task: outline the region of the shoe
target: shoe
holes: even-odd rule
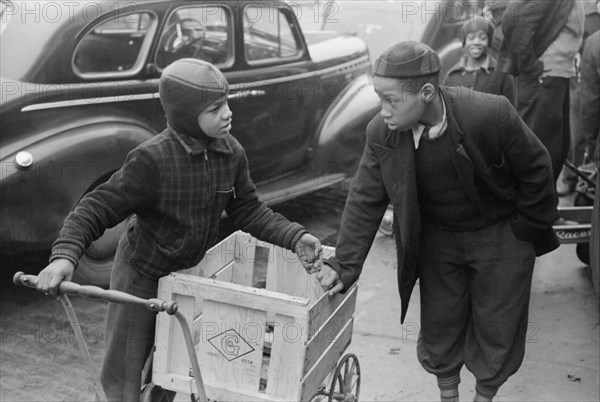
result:
[[[567,182],[563,180],[558,180],[556,184],[556,191],[557,195],[561,197],[565,197],[575,192],[575,183]]]

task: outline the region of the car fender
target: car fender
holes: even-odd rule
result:
[[[2,161],[2,173],[0,181],[0,193],[2,210],[0,217],[0,251],[16,253],[28,250],[19,250],[26,244],[30,247],[48,247],[58,235],[64,220],[84,194],[100,182],[106,179],[122,165],[128,152],[154,134],[150,129],[132,121],[99,120],[69,127],[44,136],[3,156]],[[15,159],[18,152],[27,152],[32,158],[32,164],[24,168],[17,165]]]
[[[336,173],[342,172],[351,177],[355,173],[366,142],[366,127],[370,121],[380,109],[379,101],[373,87],[372,81],[366,74],[358,77],[334,100],[324,116],[318,129],[317,144],[315,155],[315,162],[317,169],[323,172]],[[361,146],[356,146],[358,141]]]

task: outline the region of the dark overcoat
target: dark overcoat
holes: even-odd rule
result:
[[[452,156],[453,164],[468,197],[479,211],[493,220],[510,219],[514,235],[521,240],[533,242],[538,256],[558,247],[559,242],[551,226],[556,217],[556,197],[549,154],[543,145],[521,119],[514,108],[505,97],[482,93],[462,87],[446,88],[440,89],[446,107],[448,126],[445,136],[450,134],[455,151]],[[353,180],[343,214],[335,258],[326,261],[336,270],[347,290],[358,279],[386,208],[390,202],[394,210],[394,230],[398,261],[397,278],[402,306],[401,321],[404,321],[411,293],[419,275],[418,261],[421,226],[415,167],[415,152],[412,131],[390,130],[379,114],[368,125],[366,146],[356,174]]]

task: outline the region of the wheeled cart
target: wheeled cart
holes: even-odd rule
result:
[[[356,285],[345,293],[330,297],[323,292],[315,275],[308,275],[294,253],[268,243],[262,242],[239,230],[208,251],[202,262],[193,268],[168,275],[159,281],[158,299],[176,301],[180,311],[192,325],[192,335],[208,398],[213,400],[258,401],[303,401],[316,400],[357,401],[360,389],[360,367],[357,357],[351,354],[342,356],[351,340],[357,289]],[[181,333],[167,316],[160,314],[157,318],[156,337],[152,376],[153,382],[164,389],[189,394],[196,393],[194,377]],[[324,247],[324,258],[334,254],[334,248]],[[323,383],[327,377],[331,377],[331,385]]]
[[[576,193],[574,200],[574,206],[558,207],[559,214],[568,223],[561,225],[555,225],[554,229],[562,244],[569,244],[576,243],[576,252],[579,259],[586,264],[590,265],[590,243],[594,197],[597,190],[595,182],[597,179],[598,171],[592,163],[577,167],[568,160],[564,164],[578,176],[578,182],[575,189]]]
[[[356,284],[345,293],[330,297],[323,292],[315,275],[308,275],[294,253],[268,243],[262,242],[243,232],[236,232],[212,248],[197,266],[160,278],[157,298],[146,300],[121,292],[63,281],[59,286],[60,300],[64,305],[80,347],[90,365],[99,399],[106,400],[85,343],[74,311],[66,295],[75,295],[117,303],[130,303],[144,305],[153,311],[169,313],[157,315],[155,343],[152,365],[152,382],[145,385],[140,399],[144,402],[165,400],[164,390],[188,394],[201,401],[358,401],[361,377],[359,361],[354,354],[343,355],[351,340],[357,291]],[[19,272],[14,277],[15,284],[36,287],[37,277]],[[324,259],[334,254],[334,248],[324,247]]]

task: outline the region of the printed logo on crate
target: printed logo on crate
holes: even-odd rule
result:
[[[254,351],[255,350],[239,333],[232,329],[229,329],[209,339],[207,341],[229,361],[234,360]]]

